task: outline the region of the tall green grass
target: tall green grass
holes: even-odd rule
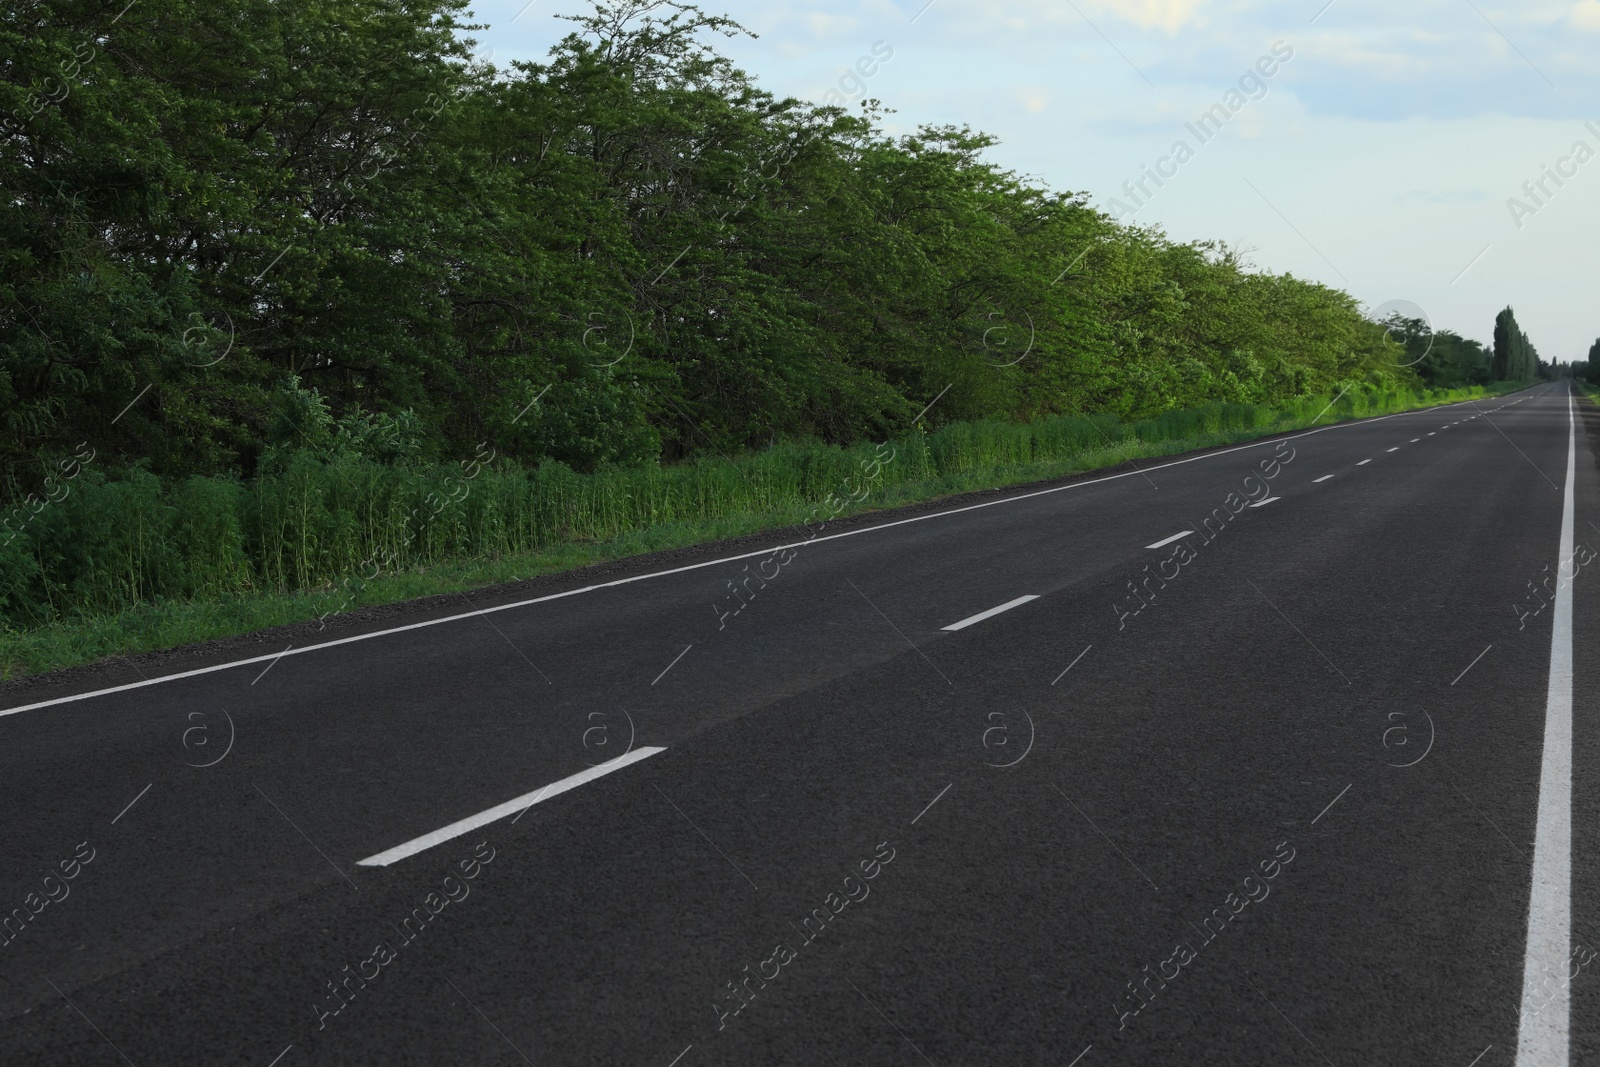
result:
[[[305,452],[292,456],[277,473],[248,481],[220,476],[164,481],[145,471],[86,469],[0,550],[0,671],[5,676],[78,662],[109,653],[241,632],[371,603],[587,562],[591,559],[741,533],[983,486],[1007,484],[1342,418],[1372,415],[1486,395],[1475,389],[1446,392],[1350,392],[1333,405],[1314,398],[1285,409],[1219,403],[1128,424],[1107,416],[1055,417],[1028,424],[982,421],[947,425],[930,434],[917,431],[883,446],[834,447],[813,441],[792,441],[736,458],[702,458],[676,466],[608,467],[583,475],[555,462],[529,469],[507,461],[394,467],[353,456],[325,461]]]

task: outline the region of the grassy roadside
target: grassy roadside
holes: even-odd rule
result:
[[[809,524],[811,529],[831,519],[935,500],[967,491],[1021,485],[1115,466],[1131,459],[1155,458],[1243,442],[1316,425],[1453,403],[1470,398],[1466,390],[1421,399],[1408,393],[1316,414],[1308,408],[1286,412],[1251,428],[1159,437],[1162,426],[1179,430],[1201,422],[1178,413],[1153,431],[1127,426],[1105,437],[1107,445],[1079,449],[1059,458],[1001,463],[995,459],[1019,451],[997,446],[994,436],[1009,438],[1028,429],[972,426],[960,456],[929,461],[942,445],[921,434],[895,444],[898,450],[921,451],[921,460],[904,459],[896,471],[923,475],[904,479],[858,478],[826,495],[830,503],[822,513],[814,499],[684,521],[649,522],[605,538],[564,540],[531,549],[403,567],[361,582],[325,582],[311,589],[157,599],[113,612],[75,614],[33,628],[0,630],[0,679],[9,679],[92,662],[109,656],[165,649],[320,618],[328,614],[440,594],[461,592],[606,561]],[[1506,384],[1471,394],[1486,398],[1524,386]]]

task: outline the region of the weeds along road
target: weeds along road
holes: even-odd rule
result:
[[[1555,382],[1503,398],[1349,424],[956,510],[887,516],[871,527],[775,537],[762,553],[722,562],[716,551],[520,604],[486,591],[448,615],[434,606],[340,644],[185,660],[186,676],[162,680],[143,658],[115,679],[6,688],[0,725],[4,928],[0,1060],[8,1064],[891,1064],[1580,1063],[1600,1058],[1600,867],[1600,725],[1593,714],[1600,618],[1586,566],[1600,547],[1600,412]]]

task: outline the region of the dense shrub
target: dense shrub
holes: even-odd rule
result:
[[[480,463],[386,462],[315,439],[251,481],[200,475],[165,480],[140,467],[85,471],[0,550],[0,618],[21,629],[64,617],[106,614],[167,598],[209,598],[260,591],[291,592],[356,585],[364,578],[453,561],[527,553],[568,541],[602,541],[662,524],[701,523],[731,516],[799,516],[859,481],[861,466],[876,454],[873,445],[839,446],[817,441],[784,441],[734,459],[705,455],[677,464],[603,465],[584,475],[553,459],[531,469],[506,458]],[[1022,425],[986,419],[912,432],[888,443],[895,452],[872,483],[869,502],[905,486],[937,491],[941,483],[1069,462],[1113,461],[1119,447],[1178,441],[1204,442],[1276,425],[1303,425],[1318,417],[1377,414],[1444,398],[1445,394],[1351,390],[1335,403],[1316,397],[1277,410],[1246,404],[1212,404],[1126,424],[1108,416],[1057,416]]]

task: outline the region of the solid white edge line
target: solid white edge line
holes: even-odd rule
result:
[[[1318,478],[1312,480],[1313,484],[1322,482],[1330,479],[1334,477],[1333,475],[1325,475]]]
[[[957,631],[992,617],[1017,606],[1039,598],[1035,593],[1018,597],[1005,603],[941,628],[944,631]]]
[[[633,763],[666,750],[662,747],[642,746],[623,755],[461,820],[359,861],[358,867],[387,866],[519,811],[613,772]]]
[[[1573,567],[1575,459],[1576,428],[1573,397],[1568,393],[1569,439],[1558,561],[1558,581],[1554,602],[1546,716],[1533,858],[1521,1012],[1519,1018],[1517,1067],[1567,1067],[1569,1061],[1570,975],[1572,795],[1572,708],[1573,682],[1572,585],[1576,573],[1561,575],[1563,567]],[[1556,977],[1552,991],[1548,978]]]
[[[1280,499],[1280,497],[1274,496],[1270,496],[1259,501],[1253,503],[1248,506],[1253,508],[1263,506]]]
[[[1187,536],[1191,536],[1193,531],[1189,530],[1185,530],[1145,547],[1152,550],[1161,548],[1173,543]]]
[[[356,635],[269,654],[241,659],[0,710],[0,717],[156,685],[263,662],[505,611],[641,581],[748,559],[828,541],[889,529],[895,527],[1101,484],[1282,442],[1295,440],[1325,432],[1439,410],[1441,408],[1421,408],[1416,410],[1323,426],[1286,436],[1265,439],[1153,466],[912,517],[711,560],[584,586],[566,591]],[[1442,407],[1458,406],[1475,402],[1470,400]]]

